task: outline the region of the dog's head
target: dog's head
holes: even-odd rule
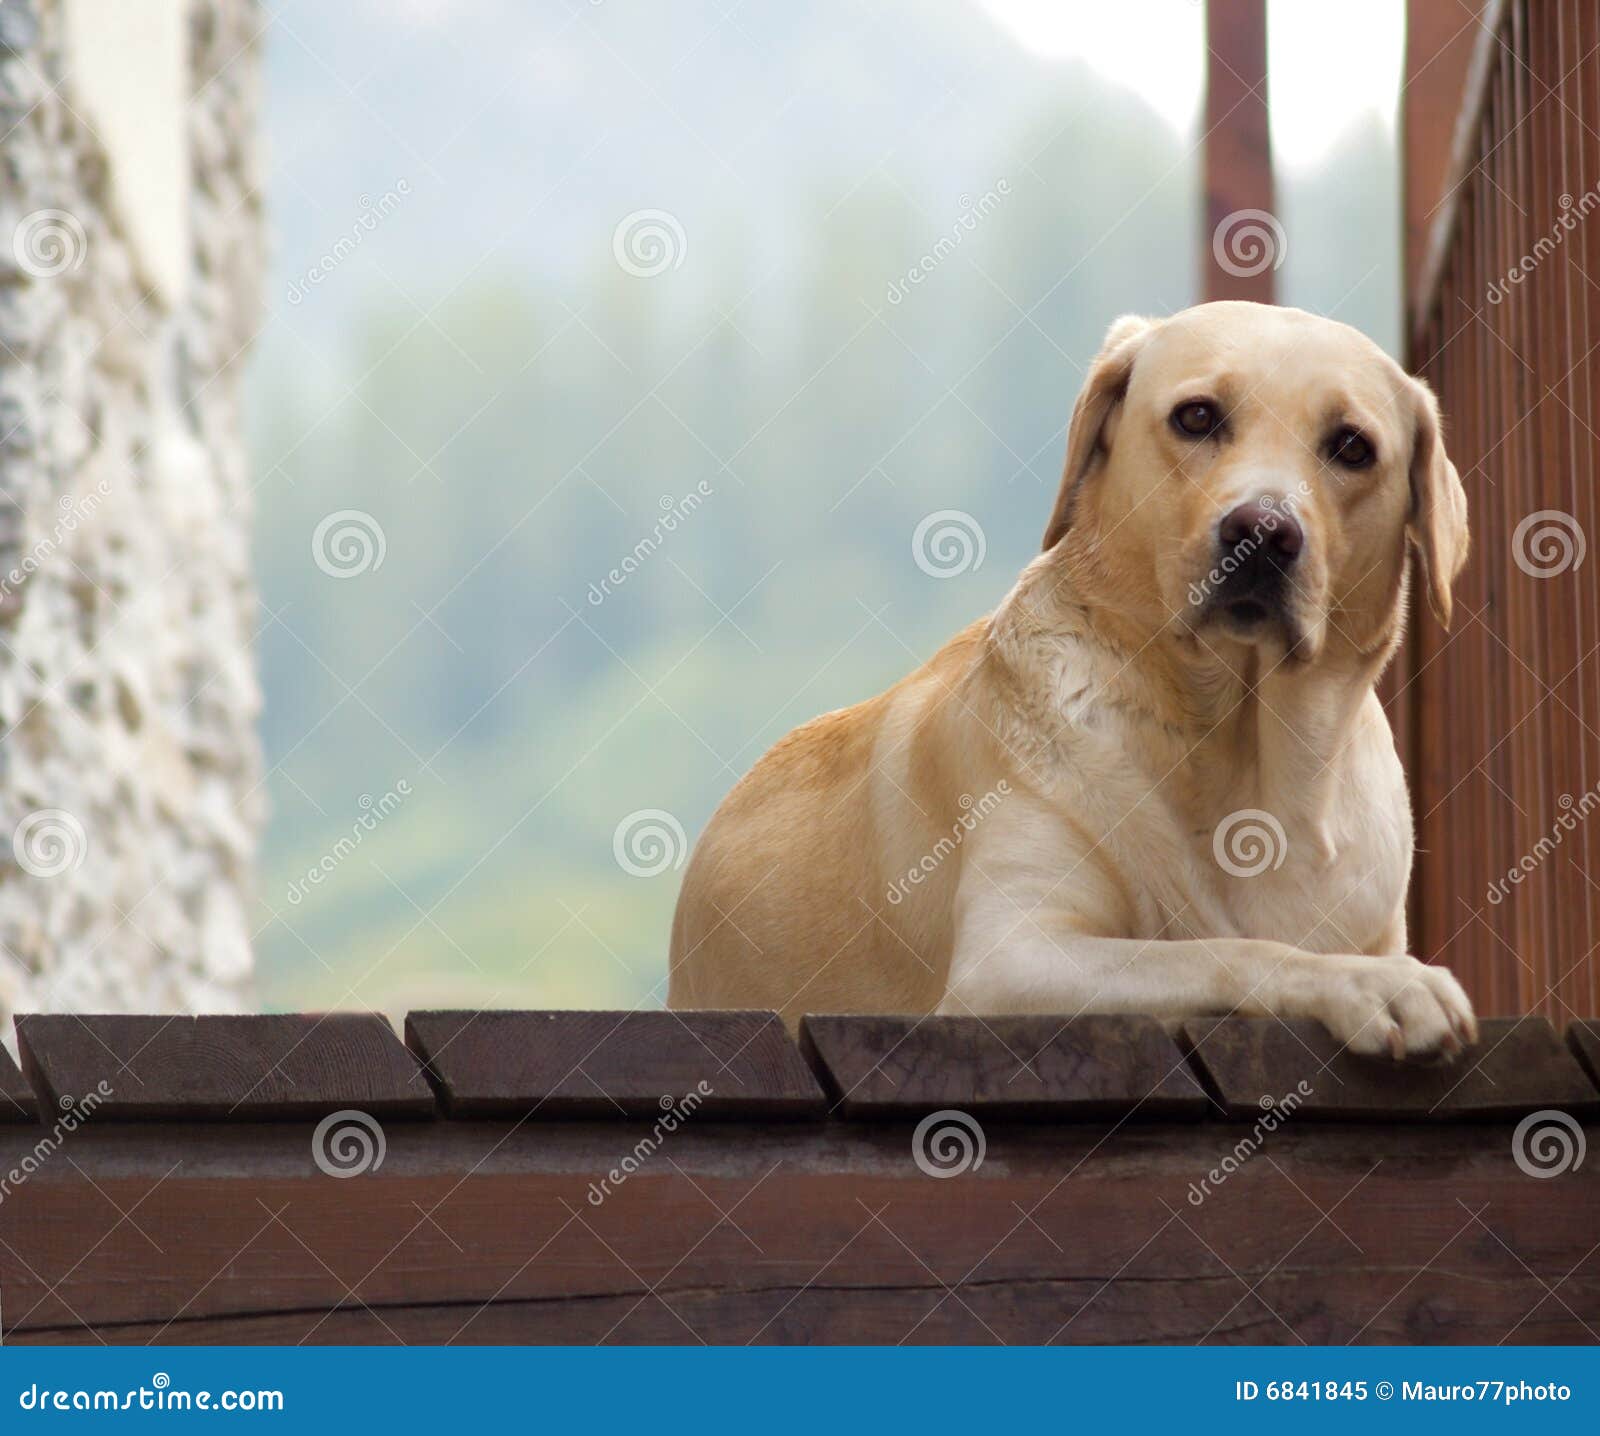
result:
[[[1314,659],[1332,636],[1365,653],[1381,649],[1397,634],[1408,547],[1418,554],[1433,612],[1448,625],[1452,585],[1465,559],[1468,542],[1465,492],[1441,442],[1438,407],[1432,393],[1355,329],[1302,311],[1238,302],[1201,305],[1162,321],[1127,317],[1114,323],[1087,379],[1072,418],[1062,485],[1043,545],[1073,567],[1097,599],[1155,627],[1176,626],[1206,643],[1269,645],[1300,660]]]

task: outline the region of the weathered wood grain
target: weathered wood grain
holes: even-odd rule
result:
[[[934,1179],[918,1167],[904,1123],[690,1124],[648,1155],[627,1180],[604,1187],[646,1123],[389,1123],[386,1160],[362,1176],[338,1181],[315,1166],[311,1124],[88,1124],[0,1205],[0,1271],[8,1340],[209,1341],[863,1341],[1586,1342],[1600,1338],[1600,1265],[1589,1259],[1600,1176],[1593,1163],[1546,1181],[1525,1175],[1512,1155],[1511,1124],[1289,1125],[1239,1153],[1240,1126],[1223,1122],[1123,1125],[1114,1134],[1085,1124],[994,1124],[983,1162],[957,1177]],[[0,1129],[0,1170],[15,1164],[29,1137]]]
[[[1088,1119],[1133,1115],[1150,1118],[1202,1114],[1209,1105],[1177,1046],[1155,1018],[1134,1016],[1034,1017],[918,1017],[809,1015],[802,1020],[801,1043],[808,1057],[826,1076],[836,1110],[845,1117],[912,1116],[943,1108],[1017,1118]]]
[[[818,1118],[826,1112],[822,1090],[776,1015],[770,1012],[566,1011],[524,1012],[413,1012],[406,1020],[407,1041],[432,1075],[446,1112],[451,1116],[659,1117],[672,1112],[704,1118]]]
[[[376,1116],[429,1116],[436,1110],[432,1093],[416,1062],[383,1018],[373,1014],[346,1013],[321,1015],[183,1016],[23,1015],[15,1020],[23,1068],[46,1111],[97,1095],[93,1120],[165,1118],[260,1120],[323,1115],[342,1108],[356,1108]]]
[[[1576,1115],[1600,1115],[1600,1094],[1546,1018],[1483,1019],[1478,1044],[1453,1062],[1400,1062],[1348,1054],[1320,1023],[1262,1018],[1190,1019],[1182,1025],[1180,1037],[1230,1117],[1257,1117],[1272,1106],[1299,1116],[1362,1120],[1424,1121],[1517,1116],[1551,1106]]]

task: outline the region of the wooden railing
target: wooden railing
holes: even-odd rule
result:
[[[1600,1164],[1580,1157],[1600,1127],[1600,1023],[1574,1026],[1563,1041],[1542,1018],[1488,1023],[1479,1048],[1453,1066],[1404,1066],[1343,1056],[1316,1025],[1237,1019],[1184,1023],[1174,1035],[1152,1019],[808,1017],[797,1046],[771,1013],[413,1013],[403,1044],[378,1017],[22,1017],[17,1024],[24,1073],[0,1059],[0,1332],[4,1342],[326,1343],[509,1342],[1585,1342],[1600,1328],[1600,1267],[1592,1259]]]
[[[1431,216],[1429,244],[1414,256],[1410,360],[1441,395],[1449,447],[1469,494],[1475,550],[1459,589],[1453,633],[1419,621],[1401,674],[1419,839],[1414,926],[1418,949],[1450,962],[1485,1012],[1543,1012],[1558,1021],[1600,1009],[1600,564],[1587,548],[1600,537],[1596,450],[1600,438],[1600,10],[1579,0],[1498,0],[1483,7],[1459,0],[1414,0],[1406,116],[1412,163],[1408,199],[1412,234]],[[1447,164],[1437,164],[1440,93],[1459,69],[1463,34],[1476,42]]]

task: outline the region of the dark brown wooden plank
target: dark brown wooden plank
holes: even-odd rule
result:
[[[1567,1041],[1570,1048],[1594,1083],[1600,1089],[1600,1019],[1586,1019],[1572,1022],[1567,1029]]]
[[[430,1116],[436,1111],[432,1092],[417,1063],[381,1016],[361,1012],[318,1015],[207,1015],[203,1016],[25,1015],[15,1020],[23,1067],[47,1111],[96,1095],[94,1118],[244,1120],[318,1116],[351,1107],[375,1116]]]
[[[447,1115],[618,1118],[657,1118],[668,1112],[714,1118],[821,1117],[826,1109],[822,1090],[774,1012],[755,1011],[681,1012],[659,1011],[436,1011],[411,1013],[406,1020],[406,1040],[430,1070]]]
[[[1354,1120],[1431,1120],[1505,1118],[1553,1107],[1575,1115],[1600,1115],[1600,1095],[1546,1018],[1528,1017],[1482,1020],[1479,1043],[1454,1062],[1397,1062],[1346,1053],[1319,1022],[1262,1018],[1190,1019],[1179,1034],[1230,1117],[1253,1119],[1272,1106],[1296,1115]]]
[[[37,1119],[38,1109],[35,1094],[6,1049],[0,1045],[0,1122],[31,1121]]]
[[[1591,1257],[1600,1172],[1593,1160],[1542,1181],[1516,1163],[1513,1125],[1289,1123],[1245,1145],[1233,1123],[992,1124],[984,1162],[941,1180],[917,1166],[907,1123],[686,1123],[619,1184],[609,1178],[639,1136],[630,1123],[391,1122],[382,1166],[342,1181],[316,1167],[309,1124],[86,1123],[0,1201],[0,1271],[8,1342],[92,1326],[109,1340],[208,1341],[207,1326],[279,1340],[895,1342],[930,1339],[1023,1342],[1590,1342],[1600,1328],[1600,1268]],[[0,1172],[34,1151],[35,1133],[0,1128]]]
[[[1200,269],[1205,300],[1274,302],[1276,270],[1285,253],[1276,219],[1268,117],[1265,0],[1209,0],[1207,7],[1207,56],[1204,146],[1205,172],[1205,218]]]
[[[348,1306],[332,1311],[289,1311],[267,1315],[6,1333],[13,1345],[574,1345],[828,1345],[945,1345],[1137,1343],[1289,1346],[1353,1334],[1361,1344],[1592,1344],[1597,1284],[1581,1273],[1546,1300],[1533,1273],[1428,1271],[1406,1290],[1395,1280],[1379,1283],[1350,1261],[1304,1270],[1291,1260],[1283,1269],[1251,1273],[1249,1288],[1212,1262],[1194,1276],[1039,1278],[977,1283],[951,1291],[923,1273],[908,1270],[895,1287],[806,1284],[632,1293],[567,1300],[493,1301],[463,1306]]]
[[[807,1015],[802,1022],[801,1047],[826,1078],[837,1109],[845,1117],[907,1117],[944,1108],[1016,1118],[1091,1119],[1131,1114],[1144,1117],[1202,1115],[1209,1105],[1175,1043],[1155,1018],[1134,1016],[1023,1017]]]

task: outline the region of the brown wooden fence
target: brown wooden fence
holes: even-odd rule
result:
[[[1318,1025],[1245,1018],[1184,1023],[1175,1037],[1152,1019],[807,1017],[798,1047],[772,1013],[413,1013],[403,1044],[380,1017],[20,1017],[21,1074],[0,1051],[0,1338],[9,1343],[531,1343],[1574,1342],[1600,1341],[1600,1264],[1593,1260],[1600,1164],[1578,1159],[1600,1136],[1600,1022],[1558,1033],[1543,1019],[1486,1022],[1480,1047],[1454,1066],[1403,1065],[1342,1055]]]
[[[1397,722],[1407,730],[1419,840],[1413,923],[1418,951],[1448,961],[1469,986],[1481,1012],[1542,1012],[1557,1020],[1600,1012],[1600,880],[1600,559],[1586,551],[1600,536],[1596,450],[1600,440],[1600,11],[1588,0],[1496,0],[1485,7],[1462,0],[1413,0],[1407,98],[1410,232],[1430,235],[1424,247],[1412,241],[1411,365],[1437,388],[1446,415],[1447,442],[1470,496],[1475,548],[1459,592],[1453,633],[1419,621],[1402,669]],[[1446,105],[1466,36],[1475,44],[1458,107]],[[1435,167],[1442,122],[1459,108],[1447,163]]]

